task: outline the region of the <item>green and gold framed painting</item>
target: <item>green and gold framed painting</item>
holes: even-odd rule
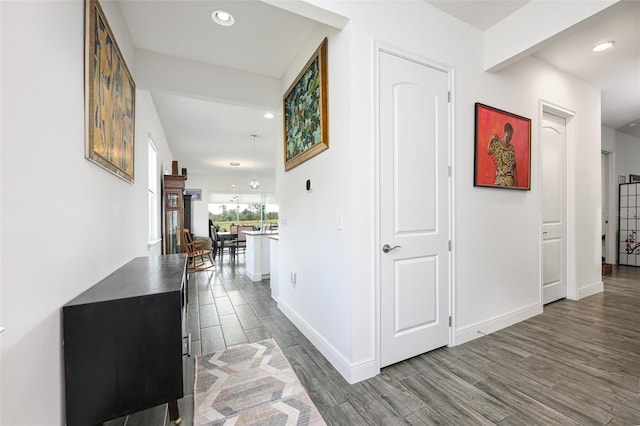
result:
[[[325,38],[286,92],[283,98],[284,144],[284,157],[285,171],[288,171],[313,157],[319,153],[329,148],[328,120],[327,39]]]

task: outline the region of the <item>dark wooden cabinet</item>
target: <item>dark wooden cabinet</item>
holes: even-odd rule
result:
[[[171,255],[136,258],[66,304],[62,309],[65,376],[66,412],[68,426],[96,424],[169,402],[177,413],[177,400],[183,397],[183,350],[187,327],[186,321],[187,293],[186,254]]]
[[[183,222],[183,228],[189,229],[190,233],[193,233],[192,222],[191,224],[192,210],[192,195],[185,194],[183,198],[184,213]]]
[[[164,236],[163,234],[164,244],[164,254],[173,254],[181,252],[181,244],[184,222],[184,201],[183,194],[185,187],[185,177],[181,175],[164,175],[163,186]]]

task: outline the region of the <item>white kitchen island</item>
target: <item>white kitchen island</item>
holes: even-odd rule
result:
[[[245,275],[252,281],[256,282],[261,280],[270,276],[270,248],[269,237],[278,235],[278,231],[250,231],[244,232],[246,236],[246,262]]]
[[[278,278],[279,264],[279,235],[273,235],[269,237],[270,247],[270,280],[271,296],[277,303],[279,293],[278,286],[279,282]]]

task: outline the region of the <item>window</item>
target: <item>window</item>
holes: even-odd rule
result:
[[[245,226],[253,226],[258,229],[263,225],[268,225],[270,229],[277,227],[278,221],[278,205],[274,204],[248,203],[211,203],[208,204],[209,218],[221,231],[229,231],[231,224],[237,224]],[[263,210],[261,215],[261,208]]]
[[[150,136],[149,138],[148,145],[148,197],[149,219],[148,240],[149,248],[160,241],[159,226],[159,186],[158,159],[157,150]]]

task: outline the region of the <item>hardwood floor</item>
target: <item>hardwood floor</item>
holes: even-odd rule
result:
[[[243,274],[243,266],[225,263],[209,281],[205,273],[192,274],[190,282],[190,300],[189,319],[195,353],[204,353],[224,349],[228,346],[273,337],[278,343],[328,425],[429,425],[433,424],[470,425],[640,425],[640,268],[614,267],[613,275],[604,277],[605,291],[577,302],[565,300],[546,305],[543,314],[460,346],[439,349],[383,369],[380,376],[350,386],[287,318],[279,311],[271,298],[268,280],[253,284]],[[168,423],[165,405],[110,422],[109,425],[163,425]],[[192,425],[193,407],[193,357],[185,364],[186,396],[179,403],[183,424]]]

